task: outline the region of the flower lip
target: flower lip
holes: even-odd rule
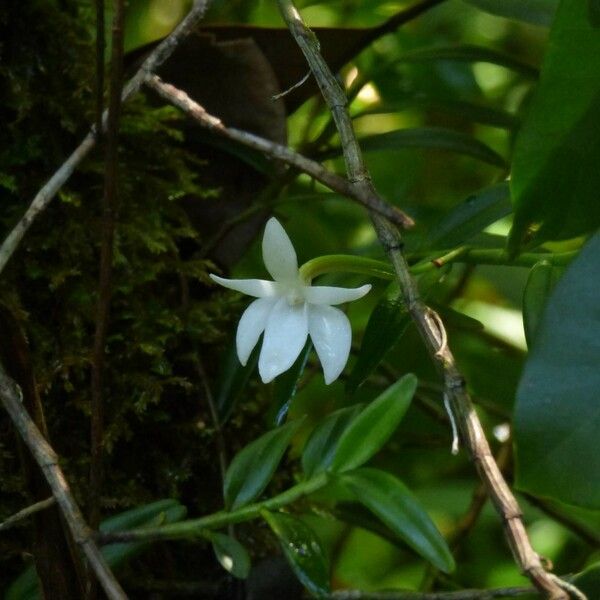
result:
[[[312,286],[301,278],[293,245],[280,223],[273,217],[266,224],[262,245],[264,264],[275,281],[255,279],[227,279],[211,274],[211,279],[222,286],[257,298],[244,312],[237,329],[236,342],[238,357],[243,365],[247,364],[250,355],[263,333],[263,342],[259,359],[259,373],[264,383],[268,383],[292,366],[310,336],[323,367],[326,385],[332,382],[341,374],[349,356],[351,341],[351,327],[347,316],[340,310],[331,306],[360,299],[370,291],[371,285],[367,284],[357,288],[344,288],[329,286]]]

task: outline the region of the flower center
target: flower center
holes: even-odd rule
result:
[[[305,301],[304,296],[300,287],[293,286],[287,293],[286,296],[287,301],[290,306],[295,306],[300,304]]]

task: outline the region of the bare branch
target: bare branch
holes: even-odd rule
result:
[[[335,592],[328,597],[333,600],[493,600],[501,598],[513,598],[525,596],[530,596],[535,591],[531,588],[519,587],[510,587],[512,588],[484,589],[471,589],[449,592],[432,592],[428,593],[404,591],[364,592],[356,590],[344,590]]]
[[[10,416],[17,430],[41,469],[52,491],[54,497],[63,515],[75,542],[87,559],[91,569],[97,577],[107,596],[111,600],[123,600],[127,597],[102,556],[92,537],[91,532],[78,506],[73,498],[64,475],[58,464],[58,457],[34,423],[24,407],[21,398],[21,390],[0,365],[0,400]]]
[[[444,380],[445,392],[452,404],[452,408],[458,420],[464,442],[470,453],[497,511],[501,515],[508,540],[516,562],[536,587],[551,600],[568,600],[569,595],[544,568],[540,558],[532,547],[523,522],[520,507],[502,475],[493,457],[483,429],[466,389],[466,383],[458,369],[449,346],[445,343],[446,334],[442,320],[432,318],[432,312],[420,298],[417,286],[411,275],[403,250],[403,243],[399,232],[387,219],[376,213],[372,213],[371,217],[381,243],[390,258],[403,294],[404,301],[433,361]],[[280,10],[292,34],[306,58],[330,109],[340,136],[349,181],[357,188],[370,190],[373,195],[378,195],[372,184],[348,113],[346,96],[320,54],[318,41],[312,31],[308,29],[291,0],[278,0]]]
[[[354,189],[352,185],[345,179],[329,171],[319,163],[311,160],[287,147],[270,141],[248,132],[226,127],[221,120],[210,114],[200,105],[193,100],[183,91],[170,84],[163,82],[157,75],[150,75],[147,81],[147,85],[158,93],[161,97],[178,107],[204,127],[223,137],[227,138],[264,153],[270,157],[289,165],[311,176],[332,190],[349,197],[358,202],[370,210],[383,215],[388,219],[398,225],[405,228],[411,227],[414,223],[410,217],[367,190]]]
[[[37,193],[24,215],[6,238],[0,247],[0,273],[1,273],[19,245],[26,232],[41,212],[45,210],[55,195],[68,180],[78,166],[95,146],[97,138],[95,125],[74,151]],[[122,90],[121,101],[125,102],[139,90],[148,74],[157,69],[163,62],[169,58],[177,46],[193,29],[197,23],[204,15],[209,0],[195,0],[191,10],[170,35],[161,42],[146,59],[140,68]],[[106,131],[108,114],[104,111],[102,121],[102,128]]]
[[[21,521],[28,518],[32,515],[55,504],[55,500],[54,497],[50,497],[27,507],[19,511],[6,519],[0,525],[0,531],[6,530],[14,526]]]

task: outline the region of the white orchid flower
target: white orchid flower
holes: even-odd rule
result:
[[[263,261],[274,281],[255,279],[226,279],[210,274],[213,281],[225,287],[258,298],[250,304],[241,317],[236,336],[237,353],[242,366],[246,364],[263,331],[264,337],[259,359],[259,372],[263,382],[268,383],[293,365],[303,348],[309,334],[323,368],[325,383],[329,384],[338,378],[347,362],[351,343],[351,327],[347,316],[340,310],[332,306],[359,299],[370,291],[371,284],[352,289],[327,286],[312,286],[302,279],[299,272],[296,253],[290,239],[277,219],[271,218],[266,225],[262,245]]]

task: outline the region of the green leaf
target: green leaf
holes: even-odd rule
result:
[[[450,249],[464,244],[480,233],[487,227],[512,212],[508,183],[504,182],[480,191],[469,197],[445,216],[429,233],[427,243],[428,247]]]
[[[476,6],[480,9],[495,15],[530,23],[535,25],[550,26],[556,12],[560,0],[465,0],[469,3]]]
[[[216,402],[217,410],[221,424],[226,422],[244,391],[249,379],[257,364],[260,350],[259,347],[255,348],[245,366],[241,365],[238,358],[236,349],[235,340],[232,341],[224,358],[217,386]]]
[[[515,254],[526,240],[540,242],[547,240],[571,238],[594,230],[600,225],[600,204],[596,195],[600,185],[600,63],[600,30],[593,28],[589,22],[586,4],[580,0],[564,0],[560,5],[550,34],[549,45],[542,68],[540,81],[515,144],[511,189],[515,211],[515,217],[509,240],[509,249]]]
[[[329,568],[325,554],[318,539],[310,527],[300,520],[286,513],[262,511],[261,513],[279,540],[283,551],[291,567],[298,578],[311,594],[317,597],[323,597],[329,594]]]
[[[312,343],[308,340],[300,354],[290,369],[276,379],[275,382],[273,396],[273,404],[271,408],[271,412],[274,416],[275,424],[279,425],[285,420],[291,401],[297,390],[298,382],[303,373],[307,363],[309,355],[312,349]]]
[[[532,346],[547,300],[563,272],[565,268],[554,266],[545,261],[539,261],[531,270],[524,290],[523,303],[523,324],[528,347]]]
[[[326,470],[331,464],[339,439],[348,426],[356,416],[360,409],[360,404],[335,411],[322,420],[313,430],[305,445],[302,456],[302,466],[306,477],[309,478],[317,474]]]
[[[389,387],[364,409],[350,424],[340,438],[330,469],[337,472],[353,469],[363,464],[379,451],[391,436],[406,412],[409,406],[417,386],[417,378],[412,374],[408,374]]]
[[[228,535],[212,532],[207,535],[211,541],[217,559],[223,568],[237,578],[242,579],[246,579],[250,571],[251,563],[248,553],[245,548],[240,542]]]
[[[144,505],[132,508],[105,519],[100,525],[99,530],[105,533],[128,529],[133,529],[154,518],[173,506],[179,505],[178,501],[174,499],[164,499]]]
[[[505,53],[481,46],[468,45],[462,45],[442,46],[431,48],[425,48],[407,52],[399,59],[394,63],[409,62],[413,62],[437,60],[451,60],[476,63],[488,63],[504,67],[515,71],[528,78],[537,79],[539,74],[538,69],[534,66],[523,62]]]
[[[396,535],[402,539],[414,550],[429,561],[437,568],[447,573],[453,571],[455,567],[452,555],[444,539],[420,503],[402,482],[387,472],[369,468],[363,468],[340,475],[339,479],[353,492],[357,499],[376,515]]]
[[[517,476],[517,487],[534,495],[552,498],[567,503],[596,509],[600,508],[600,454],[597,450],[600,427],[600,316],[598,300],[598,283],[600,279],[600,234],[596,234],[567,269],[548,301],[518,388],[515,421]]]
[[[302,420],[297,420],[268,432],[249,444],[235,456],[226,472],[224,483],[224,496],[227,507],[232,510],[236,509],[254,500],[267,486],[284,454],[286,449]]]
[[[501,168],[506,168],[506,162],[500,155],[486,145],[470,135],[443,128],[433,127],[422,127],[397,130],[384,133],[365,136],[360,139],[361,148],[365,152],[388,150],[396,150],[408,148],[422,148],[447,151],[465,155]],[[337,149],[335,154],[339,154],[341,150]]]
[[[360,349],[355,363],[346,385],[349,392],[353,393],[373,372],[387,354],[399,340],[406,330],[411,321],[410,316],[403,303],[399,298],[384,297],[376,306],[371,314],[364,333]]]

